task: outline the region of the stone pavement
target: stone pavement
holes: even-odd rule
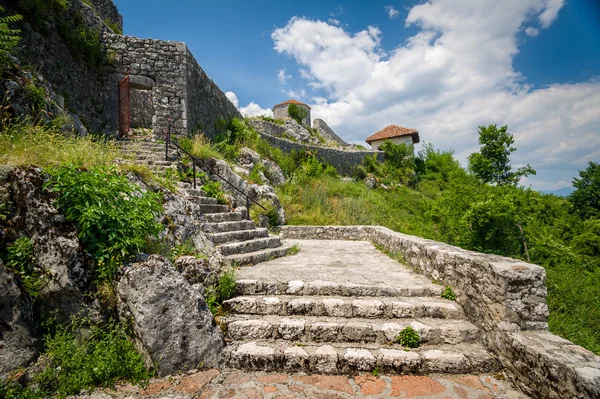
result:
[[[464,375],[395,376],[381,376],[375,377],[370,374],[361,374],[349,377],[345,376],[291,374],[269,374],[262,372],[243,372],[235,370],[220,371],[214,369],[190,374],[152,380],[147,387],[141,388],[129,385],[119,385],[115,391],[104,390],[76,397],[80,399],[140,399],[144,398],[169,399],[223,398],[242,399],[310,398],[321,399],[366,398],[463,399],[524,399],[528,397],[516,391],[506,382],[504,374]]]

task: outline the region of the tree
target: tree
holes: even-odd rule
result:
[[[517,149],[511,145],[514,143],[513,135],[507,132],[507,125],[498,129],[496,124],[488,126],[479,126],[479,136],[480,152],[473,153],[468,157],[470,170],[480,179],[486,183],[490,183],[502,186],[505,185],[517,185],[521,177],[527,176],[531,174],[535,175],[536,171],[528,165],[513,172],[510,163],[509,155]]]
[[[573,185],[576,190],[570,194],[569,199],[579,214],[585,219],[600,217],[600,164],[590,161],[587,168],[579,171],[580,178],[575,178],[573,181]]]

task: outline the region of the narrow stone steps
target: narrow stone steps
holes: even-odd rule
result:
[[[135,164],[142,164],[156,166],[172,166],[174,163],[172,161],[158,160],[147,160],[149,159],[143,160],[139,160],[139,159],[134,161]]]
[[[307,296],[283,295],[278,297],[250,296],[239,296],[223,302],[225,307],[230,313],[254,315],[272,315],[289,316],[298,315],[340,317],[349,318],[355,317],[362,318],[423,318],[421,317],[448,319],[457,319],[463,317],[463,312],[455,302],[441,299],[418,297],[393,298],[385,297],[359,297]]]
[[[187,200],[191,202],[193,202],[199,205],[217,205],[218,203],[217,199],[216,198],[200,196],[187,196]]]
[[[293,246],[284,244],[280,246],[275,248],[270,248],[250,253],[231,255],[226,256],[227,259],[240,266],[253,265],[280,257],[286,256]],[[237,283],[240,281],[236,281],[236,285]]]
[[[230,210],[229,206],[225,205],[215,204],[199,204],[200,211],[204,214],[221,213],[225,213],[230,211]]]
[[[201,227],[204,232],[213,234],[220,233],[235,231],[244,230],[250,230],[255,228],[255,223],[251,220],[240,220],[236,221],[216,222],[205,222],[201,223]]]
[[[270,248],[275,248],[281,245],[280,240],[278,236],[270,236],[263,238],[259,238],[238,242],[229,243],[220,245],[217,247],[221,254],[225,256],[229,255],[244,254],[258,251]]]
[[[431,297],[440,298],[442,287],[437,285],[422,286],[417,284],[413,284],[405,286],[397,286],[345,283],[322,281],[314,281],[306,282],[297,280],[285,281],[262,280],[246,279],[241,279],[236,282],[238,295],[246,296],[257,295],[278,295],[317,296],[369,297]]]
[[[191,184],[189,188],[180,188],[180,190],[179,191],[184,193],[184,195],[195,197],[204,197],[207,195],[206,194],[202,189],[198,188],[194,189],[195,188],[191,188]],[[188,184],[190,183],[185,183]]]
[[[444,320],[427,318],[392,321],[384,319],[339,318],[312,316],[297,317],[263,316],[255,317],[239,315],[233,315],[223,319],[226,329],[226,337],[233,340],[277,339],[307,343],[319,343],[324,342],[333,343],[344,342],[375,343],[383,345],[393,344],[401,331],[408,326],[412,327],[419,335],[421,344],[455,344],[476,342],[480,337],[480,330],[466,320]]]
[[[207,214],[203,215],[203,222],[210,223],[233,222],[241,221],[243,218],[242,212],[227,212],[225,213],[217,213]]]
[[[268,230],[265,228],[257,228],[250,230],[243,230],[233,231],[218,233],[213,233],[209,234],[209,237],[213,243],[217,245],[243,241],[258,238],[268,237]]]
[[[298,372],[326,374],[345,374],[363,371],[372,371],[376,368],[381,372],[392,374],[422,374],[439,373],[458,374],[495,372],[501,370],[498,362],[479,344],[446,345],[438,346],[425,346],[415,349],[408,350],[397,345],[381,348],[375,344],[322,344],[298,345],[285,341],[258,341],[236,342],[227,346],[222,359],[224,366],[240,369],[251,370]]]

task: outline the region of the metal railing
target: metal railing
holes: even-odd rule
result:
[[[190,158],[192,162],[193,174],[193,188],[196,189],[196,166],[202,169],[210,171],[211,174],[216,176],[246,198],[247,217],[250,219],[250,213],[249,211],[251,202],[257,205],[264,210],[266,210],[257,200],[251,197],[225,178],[215,171],[216,170],[209,165],[207,165],[205,160],[198,158],[182,148],[179,143],[171,138],[171,118],[168,122],[168,127],[165,133],[165,160],[169,161],[169,147],[172,146]]]

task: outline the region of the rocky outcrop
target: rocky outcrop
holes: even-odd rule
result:
[[[201,367],[217,367],[224,344],[221,332],[215,325],[211,314],[202,298],[176,269],[164,257],[152,255],[145,262],[134,264],[126,270],[117,283],[118,305],[120,318],[131,321],[137,346],[145,358],[147,366],[155,366],[160,376]]]
[[[38,342],[36,331],[36,322],[30,297],[22,292],[16,282],[16,276],[6,268],[0,259],[0,367],[0,381],[5,380],[10,372],[30,363],[37,354]]]
[[[316,145],[322,145],[318,138],[304,127],[291,119],[286,119],[284,123],[281,125],[258,118],[248,119],[247,123],[258,132],[269,135],[290,140],[301,144]]]
[[[315,119],[313,122],[313,128],[317,130],[321,134],[323,138],[336,144],[342,146],[350,146],[342,139],[328,126],[326,122],[321,119]]]
[[[240,156],[238,157],[237,164],[238,168],[236,172],[240,169],[242,169],[242,173],[249,175],[257,165],[264,167],[265,172],[260,172],[262,180],[271,184],[270,185],[275,186],[283,184],[285,182],[285,178],[281,169],[278,164],[261,156],[257,152],[245,147],[240,150]]]

